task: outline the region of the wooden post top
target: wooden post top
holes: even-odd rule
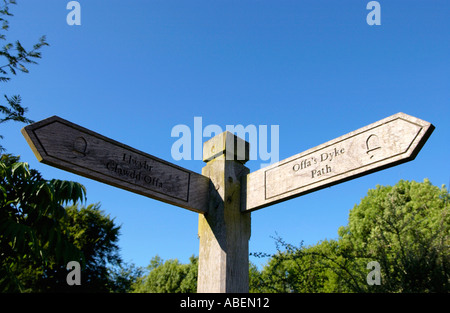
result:
[[[243,164],[247,162],[249,159],[250,144],[246,141],[228,131],[226,131],[218,135],[217,135],[204,143],[203,148],[203,161],[208,162],[224,154],[226,160],[234,160],[239,162]]]

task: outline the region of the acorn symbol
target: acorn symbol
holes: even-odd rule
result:
[[[73,153],[78,157],[85,157],[86,155],[87,145],[87,141],[82,137],[78,137],[74,142],[73,149]]]
[[[377,135],[373,134],[369,136],[366,141],[367,152],[366,153],[370,155],[370,159],[372,159],[375,154],[374,151],[381,149],[381,147],[379,144],[379,140]]]

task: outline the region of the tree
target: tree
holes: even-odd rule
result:
[[[164,261],[158,256],[156,256],[151,259],[149,266],[147,268],[148,274],[143,276],[138,279],[134,287],[134,292],[139,293],[195,293],[197,289],[198,265],[198,257],[190,257],[190,264],[182,264],[176,259]]]
[[[20,291],[31,291],[28,286],[32,285],[36,278],[44,274],[45,267],[52,262],[66,264],[70,261],[80,259],[80,252],[69,239],[66,225],[63,221],[68,218],[63,205],[69,202],[84,201],[86,191],[83,185],[74,182],[57,180],[44,180],[39,172],[30,169],[27,163],[19,162],[19,158],[9,155],[2,155],[0,161],[0,290],[9,292]]]
[[[264,253],[252,253],[257,257],[270,257],[269,261],[259,274],[254,275],[255,279],[251,279],[250,288],[251,292],[284,293],[302,293],[325,292],[347,292],[352,290],[349,287],[349,281],[344,284],[340,283],[339,279],[342,275],[341,271],[346,272],[348,260],[342,257],[337,241],[333,240],[325,240],[313,246],[305,247],[302,242],[298,247],[285,242],[282,238],[278,236],[274,238],[276,243],[277,253],[272,255]]]
[[[125,264],[119,254],[118,239],[120,227],[115,225],[114,220],[102,212],[99,204],[80,206],[79,202],[85,200],[86,189],[78,183],[58,180],[44,180],[39,172],[29,168],[26,163],[19,162],[19,158],[9,155],[2,155],[0,162],[0,292],[62,292],[66,291],[89,292],[127,292],[138,277],[142,275],[142,271],[133,265]],[[67,271],[66,267],[69,261],[77,261],[82,265],[80,286],[69,286],[66,281]]]
[[[369,291],[373,290],[387,292],[450,292],[450,221],[449,194],[444,185],[440,188],[433,186],[428,179],[421,183],[402,180],[394,186],[379,186],[375,189],[369,190],[368,194],[350,213],[348,226],[339,230],[340,242],[350,250],[353,257],[358,257],[364,266],[369,261],[377,261],[381,266],[382,285],[376,286],[363,286],[365,290]]]
[[[350,211],[349,224],[338,231],[339,236],[337,240],[326,240],[309,247],[300,246],[296,247],[286,243],[280,238],[276,238],[278,252],[274,254],[258,276],[253,290],[268,292],[450,292],[450,230],[449,193],[445,187],[439,188],[432,185],[427,179],[422,183],[401,180],[394,186],[379,186],[370,190],[365,198]],[[380,265],[381,280],[379,285],[369,285],[366,280],[369,273],[367,265],[374,261]],[[255,256],[269,256],[260,253]]]
[[[143,269],[139,267],[132,263],[121,262],[118,266],[110,267],[108,268],[110,283],[110,288],[109,292],[116,293],[122,293],[133,292],[134,285],[136,284],[138,280],[143,274]]]
[[[66,277],[68,272],[64,263],[53,262],[45,268],[45,274],[41,279],[40,285],[46,286],[43,291],[74,292],[125,292],[129,290],[134,280],[141,273],[132,265],[128,265],[124,264],[119,253],[119,247],[117,244],[119,237],[120,226],[115,225],[114,221],[100,209],[100,204],[93,204],[86,206],[82,206],[76,204],[66,207],[67,218],[62,221],[65,225],[65,230],[69,240],[81,253],[79,258],[74,260],[82,264],[81,277],[81,285],[69,286],[66,282]]]
[[[99,204],[92,204],[86,207],[82,205],[81,209],[77,204],[65,208],[70,219],[66,220],[69,237],[76,247],[82,251],[84,259],[79,261],[84,261],[85,265],[83,272],[81,285],[84,291],[94,291],[105,292],[109,290],[109,283],[107,265],[110,264],[114,266],[121,264],[121,259],[119,254],[118,239],[120,226],[116,226],[113,220],[102,212]]]
[[[41,54],[40,50],[45,46],[49,45],[46,40],[46,36],[42,36],[31,50],[26,50],[18,39],[15,43],[7,42],[0,51],[0,57],[4,57],[4,63],[0,67],[0,82],[4,83],[11,80],[11,75],[15,75],[19,72],[28,73],[28,64],[37,64],[36,60],[41,58]],[[22,106],[22,98],[18,95],[10,96],[4,95],[6,102],[5,106],[0,104],[0,113],[4,116],[0,118],[0,124],[9,121],[16,121],[25,123],[29,123],[33,121],[24,116],[28,109]],[[3,4],[0,7],[0,23],[2,23],[0,35],[0,40],[6,40],[5,32],[9,29],[9,23],[7,18],[13,16],[9,9],[11,4],[16,4],[16,0],[3,0]],[[0,152],[4,151],[4,149],[0,144]],[[3,138],[0,134],[0,139]]]

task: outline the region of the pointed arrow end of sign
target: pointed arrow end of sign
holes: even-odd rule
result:
[[[34,135],[32,131],[31,125],[30,125],[21,129],[21,132],[30,147],[35,155],[39,162],[43,162],[43,158],[40,153],[35,144],[35,142],[38,143],[38,141],[31,137],[34,137]]]
[[[73,124],[55,115],[40,121],[33,123],[22,128],[21,131],[22,134],[26,140],[39,162],[46,163],[47,152],[44,146],[37,136],[36,131],[54,122],[58,122],[66,124]]]
[[[400,112],[390,117],[390,120],[397,118],[409,123],[417,127],[418,131],[415,137],[410,144],[408,151],[409,156],[404,159],[405,162],[410,161],[415,159],[435,129],[434,125],[426,121],[404,113]]]

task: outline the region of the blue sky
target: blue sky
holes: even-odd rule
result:
[[[66,22],[68,0],[22,1],[11,8],[13,15],[7,37],[10,42],[19,39],[29,49],[41,35],[46,35],[50,46],[45,48],[39,65],[29,66],[30,74],[20,74],[2,86],[2,94],[20,94],[29,110],[28,117],[36,121],[56,115],[128,145],[200,173],[204,163],[198,160],[173,160],[170,149],[177,139],[171,137],[171,129],[180,123],[194,128],[194,117],[202,117],[203,125],[279,125],[279,150],[280,160],[301,152],[398,112],[403,112],[433,123],[437,128],[414,161],[256,211],[252,215],[251,252],[275,252],[274,237],[275,231],[289,243],[312,245],[322,240],[336,238],[338,228],[347,224],[349,210],[376,185],[392,185],[401,179],[421,181],[427,177],[436,186],[450,182],[449,148],[450,128],[450,3],[446,1],[381,1],[381,26],[369,26],[366,22],[368,0],[329,1],[219,0],[149,1],[81,0],[81,26],[69,26]],[[185,263],[192,254],[198,255],[197,214],[192,212],[81,177],[38,163],[20,132],[24,124],[1,124],[2,144],[10,153],[17,154],[46,177],[78,181],[87,187],[88,203],[101,202],[103,210],[123,226],[119,243],[123,259],[145,267],[156,253],[164,259],[176,258]],[[251,172],[260,169],[261,159],[247,162]],[[262,264],[264,260],[250,258],[255,264]]]

